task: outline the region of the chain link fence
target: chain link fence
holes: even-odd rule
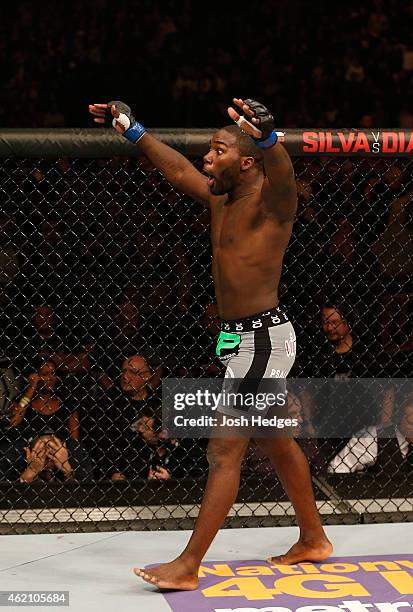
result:
[[[106,131],[57,130],[49,133],[5,130],[0,135],[0,200],[0,297],[3,335],[0,358],[0,532],[7,533],[125,529],[191,528],[197,514],[207,474],[206,440],[174,440],[161,428],[161,379],[221,377],[223,372],[214,350],[220,323],[210,274],[209,211],[176,191],[138,150]],[[412,162],[405,135],[402,148],[385,149],[385,132],[380,135],[380,148],[374,152],[375,135],[364,136],[371,149],[349,147],[350,137],[334,133],[291,131],[285,135],[285,145],[294,156],[299,205],[293,235],[285,259],[279,299],[295,325],[298,351],[293,378],[377,378],[389,380],[375,406],[374,419],[361,423],[346,439],[316,436],[321,415],[316,398],[290,389],[290,409],[299,420],[300,443],[311,465],[318,507],[326,523],[412,519],[413,395],[407,384],[393,384],[396,379],[408,382],[412,371],[413,327],[413,204]],[[243,462],[240,494],[227,521],[227,526],[285,525],[294,523],[293,511],[267,459],[252,441]],[[164,131],[157,135],[183,151],[199,166],[209,130],[190,133]],[[344,324],[351,338],[351,351],[336,353],[334,334]],[[339,404],[328,406],[332,420],[338,417]]]

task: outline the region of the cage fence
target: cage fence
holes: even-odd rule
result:
[[[0,263],[0,294],[3,337],[0,359],[0,533],[26,533],[120,529],[182,529],[193,527],[207,477],[206,439],[173,439],[162,429],[162,378],[220,378],[224,373],[213,349],[220,324],[212,283],[208,209],[177,192],[138,150],[106,130],[5,130],[0,133]],[[298,442],[310,462],[318,509],[326,523],[411,520],[413,513],[413,391],[409,388],[413,343],[413,192],[410,134],[402,131],[285,131],[281,137],[293,157],[299,205],[290,245],[285,257],[279,299],[295,325],[298,351],[290,388],[291,408],[299,418]],[[294,512],[267,458],[252,440],[243,462],[240,492],[225,525],[229,526],[294,525]],[[315,378],[386,380],[365,419],[340,388],[340,397],[321,405],[318,396],[296,390],[294,380]],[[200,168],[210,130],[158,130],[155,135],[185,153]],[[325,314],[332,313],[348,326],[353,345],[345,360],[332,349]],[[353,428],[346,437],[320,435],[320,418],[336,421],[353,413]]]

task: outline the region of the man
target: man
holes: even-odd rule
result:
[[[131,425],[140,417],[144,409],[149,410],[153,415],[160,411],[160,401],[153,389],[156,378],[144,357],[135,354],[122,361],[119,383],[110,380],[104,385],[103,390],[98,400],[89,407],[85,405],[86,421],[85,428],[89,450],[95,461],[99,477],[119,479],[118,475],[126,473],[131,463],[135,462],[135,472],[142,472],[145,466],[144,462],[139,456],[138,447],[135,443],[137,436]]]
[[[356,316],[356,312],[348,302],[335,303],[330,302],[322,305],[320,311],[322,332],[327,342],[325,347],[321,351],[317,346],[314,355],[314,360],[318,354],[318,359],[309,366],[313,376],[342,379],[363,377],[367,378],[378,377],[389,377],[388,368],[390,364],[388,359],[382,353],[375,337],[370,331],[370,321],[364,321]]]
[[[133,142],[139,142],[139,148],[174,187],[210,207],[213,256],[212,270],[222,328],[216,352],[237,378],[262,379],[278,372],[278,378],[285,378],[293,363],[295,355],[295,338],[292,325],[278,307],[278,288],[283,257],[290,238],[296,207],[296,188],[291,160],[282,145],[278,143],[272,115],[262,104],[252,100],[234,99],[235,108],[228,108],[229,117],[237,124],[220,129],[211,139],[209,152],[204,156],[204,176],[186,158],[151,135],[133,117],[129,108],[124,103],[92,104],[89,109],[97,123],[104,123],[106,111],[110,110],[115,129]],[[248,437],[232,435],[210,439],[208,454],[210,468],[207,486],[194,532],[185,550],[175,561],[147,570],[135,569],[136,574],[148,582],[162,588],[193,590],[197,588],[200,563],[236,498],[239,485],[241,462],[248,444]],[[306,560],[323,560],[331,554],[332,547],[323,531],[315,503],[307,461],[294,439],[289,438],[261,439],[260,444],[271,459],[294,506],[300,529],[300,539],[284,556],[270,558],[273,563],[296,563]]]
[[[377,344],[369,329],[357,318],[349,305],[344,303],[331,303],[324,303],[320,308],[321,330],[326,342],[320,344],[315,342],[307,365],[301,373],[311,378],[334,379],[318,388],[316,383],[314,387],[305,389],[301,396],[308,434],[325,438],[322,444],[323,452],[328,462],[345,443],[346,439],[351,438],[357,431],[374,423],[385,426],[391,422],[394,405],[391,384],[372,385],[363,379],[386,378],[390,376],[389,360]]]

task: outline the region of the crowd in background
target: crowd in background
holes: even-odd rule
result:
[[[31,482],[40,474],[69,479],[103,479],[166,478],[206,473],[204,443],[169,439],[160,424],[161,409],[160,380],[166,377],[218,377],[224,373],[214,351],[220,324],[210,273],[211,257],[208,210],[177,193],[143,156],[137,160],[122,158],[102,160],[7,160],[2,169],[8,201],[1,215],[0,245],[1,249],[0,297],[4,335],[1,360],[3,389],[2,422],[1,477]],[[337,379],[411,377],[413,339],[412,312],[413,210],[409,160],[341,159],[321,158],[295,161],[299,205],[293,234],[284,263],[280,299],[296,328],[298,352],[292,376]],[[327,404],[291,389],[291,412],[298,414],[301,436],[320,436],[323,419],[333,421],[344,412],[350,425],[345,439],[339,424],[327,437],[343,438],[341,446],[330,442],[304,444],[308,457],[317,469],[326,469],[358,431],[374,426],[381,432],[396,427],[406,444],[400,443],[400,463],[412,455],[412,398],[409,390],[401,394],[389,386],[378,399],[371,396],[362,409],[349,398]],[[244,468],[266,464],[257,447],[251,446]],[[53,463],[57,452],[61,456],[59,466],[70,464],[66,474]],[[341,457],[339,471],[353,471]]]
[[[0,358],[0,479],[15,480],[161,479],[206,473],[204,442],[171,440],[160,424],[160,379],[167,377],[221,377],[222,369],[213,352],[220,324],[210,273],[211,258],[208,210],[175,192],[145,157],[108,159],[6,159],[0,165],[0,304],[3,335]],[[226,108],[233,96],[258,98],[270,108],[282,127],[413,127],[413,0],[326,2],[265,0],[252,8],[212,2],[198,17],[199,4],[188,0],[129,0],[121,6],[102,0],[87,4],[74,0],[69,6],[47,0],[41,9],[26,0],[9,6],[0,19],[1,86],[0,127],[90,127],[87,104],[122,98],[134,108],[137,118],[149,127],[211,127],[225,124]],[[292,238],[285,259],[279,299],[296,328],[298,352],[292,376],[337,378],[411,378],[413,339],[413,190],[410,159],[322,158],[294,160],[299,204]],[[320,431],[323,415],[317,400],[291,389],[290,412],[298,415],[303,447],[314,468],[338,471],[364,469],[369,462],[358,449],[357,430],[369,430],[379,457],[380,433],[392,427],[396,446],[389,452],[396,462],[412,461],[412,396],[387,386],[363,419],[353,405],[352,430],[339,448],[326,442],[323,449],[310,439]],[[254,445],[250,446],[243,470],[271,470]]]
[[[253,20],[249,5],[239,5],[236,10],[228,3],[209,2],[207,9],[199,11],[199,3],[189,0],[129,0],[120,6],[105,0],[97,0],[88,4],[75,0],[69,4],[46,0],[41,11],[29,0],[15,3],[3,11],[0,26],[1,90],[0,125],[6,127],[85,127],[87,105],[92,101],[127,100],[135,110],[138,119],[150,127],[209,127],[222,124],[228,103],[234,96],[257,98],[268,106],[284,127],[400,126],[408,129],[413,127],[412,77],[413,73],[413,4],[411,0],[378,0],[338,2],[299,0],[287,3],[281,0],[265,0],[254,7]]]

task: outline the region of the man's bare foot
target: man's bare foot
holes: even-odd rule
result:
[[[268,562],[274,564],[294,564],[307,561],[310,562],[315,562],[324,560],[330,556],[333,550],[332,544],[326,538],[318,542],[310,543],[306,543],[300,540],[290,548],[290,550],[284,555],[271,557],[267,559]]]
[[[157,567],[145,569],[134,568],[134,573],[139,577],[160,589],[173,590],[196,590],[198,586],[198,580],[197,571],[195,574],[181,559],[176,559],[175,561],[157,566]]]

